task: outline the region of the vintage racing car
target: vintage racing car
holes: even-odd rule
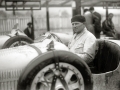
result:
[[[80,57],[75,54],[71,52],[69,52],[69,50],[66,45],[63,44],[50,39],[45,38],[40,41],[36,43],[22,46],[14,47],[6,49],[1,49],[0,52],[0,90],[120,90],[120,66],[119,62],[120,58],[120,41],[116,40],[97,40],[97,44],[98,46],[96,55],[94,60],[90,64],[86,64]]]
[[[0,49],[8,48],[13,47],[24,45],[33,43],[34,41],[25,35],[22,30],[21,30],[17,28],[16,28],[18,24],[15,24],[13,28],[10,33],[6,35],[0,36]]]
[[[67,45],[69,41],[72,36],[72,35],[65,34],[61,33],[47,32],[44,34],[36,38],[34,39],[36,40],[33,40],[26,36],[23,31],[17,28],[16,28],[18,24],[15,24],[12,30],[10,31],[12,32],[6,35],[0,36],[0,49],[8,48],[13,47],[24,45],[29,44],[36,42],[43,41],[41,40],[47,39],[45,38],[51,39],[55,41],[57,41],[65,44],[66,45]]]

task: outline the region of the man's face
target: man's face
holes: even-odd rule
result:
[[[108,17],[108,19],[112,19],[113,18],[113,14],[110,14]]]
[[[33,24],[28,24],[28,28],[29,26],[31,29],[32,25]]]
[[[84,30],[85,26],[83,23],[79,22],[72,22],[72,27],[74,32],[76,33],[80,33]]]

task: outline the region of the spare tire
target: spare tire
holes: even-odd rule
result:
[[[93,90],[93,81],[91,72],[89,68],[85,62],[78,56],[73,53],[67,51],[57,50],[55,51],[50,51],[41,55],[40,55],[31,61],[23,71],[21,74],[20,79],[19,77],[18,83],[17,90]],[[57,68],[57,63],[59,67],[59,69],[57,69]],[[61,80],[60,82],[60,77],[62,77]],[[56,78],[54,77],[55,75],[56,77]],[[57,77],[57,81],[56,79]]]
[[[7,48],[13,47],[20,46],[33,43],[33,40],[26,36],[18,35],[19,36],[15,36],[10,38],[3,44],[2,49]]]

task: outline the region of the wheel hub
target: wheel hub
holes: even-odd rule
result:
[[[60,74],[60,71],[58,70],[57,70],[53,73],[57,76],[61,75]]]
[[[57,86],[56,84],[55,90],[65,90],[63,85],[62,84],[58,84]]]
[[[60,72],[57,68],[57,71],[54,64],[49,65],[42,69],[35,77],[31,85],[31,89],[29,90],[39,90],[37,89],[42,90],[84,90],[84,81],[82,76],[80,72],[81,71],[79,71],[73,66],[69,64],[65,63],[59,63],[59,68],[61,69]]]

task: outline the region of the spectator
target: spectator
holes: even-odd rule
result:
[[[86,13],[88,10],[89,9],[84,9],[84,13]]]
[[[92,15],[90,11],[88,10],[90,9],[86,10],[88,9],[84,9],[84,14],[86,21],[85,25],[86,25],[87,30],[89,30],[94,36],[95,34],[93,24]]]
[[[34,39],[33,30],[32,31],[33,27],[32,29],[32,23],[30,21],[28,24],[27,22],[27,27],[24,31],[24,32],[29,38]]]
[[[90,9],[89,9],[92,14],[93,22],[95,32],[95,36],[96,38],[100,38],[100,32],[102,31],[101,22],[101,16],[98,12],[94,11],[94,7],[90,7]]]
[[[75,32],[71,40],[68,45],[69,50],[74,53],[75,53],[79,56],[87,63],[89,63],[94,59],[96,46],[96,39],[94,35],[86,29],[85,22],[86,21],[84,16],[78,15],[74,16],[73,16],[71,20],[73,31]]]
[[[113,15],[111,12],[110,14],[109,14],[107,19],[103,21],[102,25],[103,33],[107,36],[117,38],[114,25],[112,21]]]

